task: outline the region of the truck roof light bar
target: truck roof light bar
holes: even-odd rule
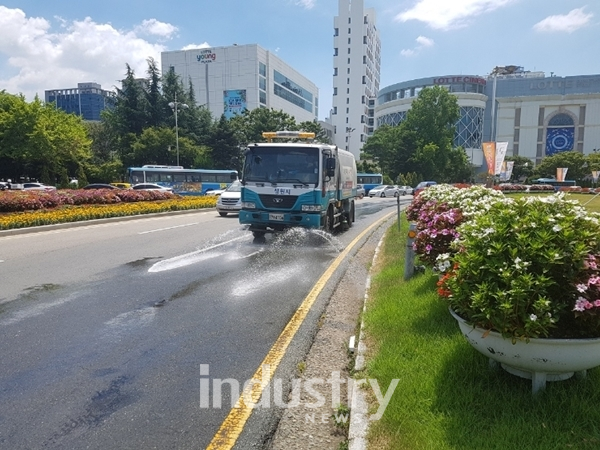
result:
[[[275,132],[263,132],[262,134],[263,138],[267,139],[268,142],[272,142],[273,139],[283,139],[288,138],[288,139],[292,138],[299,139],[314,139],[316,134],[312,132],[294,131],[277,131]]]

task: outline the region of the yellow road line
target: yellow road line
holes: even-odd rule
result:
[[[264,389],[270,382],[289,345],[302,324],[311,308],[331,276],[354,247],[365,235],[396,212],[392,212],[371,225],[357,236],[338,256],[319,279],[290,320],[254,374],[251,381],[243,392],[236,404],[231,410],[208,446],[206,450],[223,450],[233,448],[252,412],[252,405],[258,403]],[[263,368],[266,364],[270,368],[263,381]],[[247,405],[244,399],[251,399],[252,404]]]

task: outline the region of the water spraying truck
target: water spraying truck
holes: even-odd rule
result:
[[[242,208],[239,214],[239,223],[248,225],[255,237],[262,238],[267,233],[280,232],[292,227],[300,227],[323,230],[331,233],[345,230],[351,226],[355,219],[355,201],[357,185],[357,173],[355,160],[353,154],[336,146],[314,142],[315,133],[283,131],[262,133],[268,142],[249,144],[246,150],[241,182],[241,196]],[[286,140],[289,142],[274,142],[274,140]]]

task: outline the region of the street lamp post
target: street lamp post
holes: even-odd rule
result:
[[[177,164],[175,165],[179,166],[179,153],[178,130],[178,111],[179,107],[186,109],[188,106],[187,104],[179,102],[177,102],[176,97],[176,93],[175,95],[175,99],[174,101],[169,103],[169,105],[172,109],[174,111],[175,119],[176,142],[176,160]]]

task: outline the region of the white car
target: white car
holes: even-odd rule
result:
[[[365,189],[363,185],[359,184],[357,184],[356,189],[356,197],[358,197],[360,199],[364,198],[365,194]]]
[[[369,197],[382,197],[380,198],[389,197],[397,197],[401,194],[399,190],[396,186],[390,185],[380,185],[373,188],[369,191]]]
[[[163,186],[157,184],[151,183],[139,183],[131,187],[131,189],[138,190],[156,190],[168,192],[172,192],[172,188]]]
[[[411,186],[397,186],[398,190],[399,188],[400,195],[412,195],[414,190]]]
[[[25,190],[31,190],[48,191],[52,191],[56,190],[56,187],[43,184],[44,183],[34,182],[27,182],[22,184],[22,189]]]
[[[216,208],[218,212],[221,216],[225,216],[229,213],[238,213],[241,209],[241,182],[237,180],[232,182],[229,187],[224,190],[219,197],[217,201]]]

